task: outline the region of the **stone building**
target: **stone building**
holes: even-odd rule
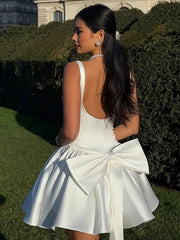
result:
[[[80,0],[61,0],[63,1],[57,0],[35,0],[35,3],[37,3],[38,11],[38,26],[43,25],[41,24],[46,24],[52,21],[65,21],[71,19],[73,19],[77,12],[78,12],[85,7],[93,4],[100,3],[101,3],[108,6],[109,7],[114,10],[118,10],[128,8],[128,9],[133,8],[137,8],[141,10],[145,13],[149,11],[153,6],[159,2],[165,0],[111,0]]]
[[[37,24],[37,4],[34,3],[34,0],[0,0],[0,29],[2,30],[8,26],[21,25]]]

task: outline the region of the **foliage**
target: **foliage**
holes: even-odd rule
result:
[[[42,167],[48,158],[57,147],[51,144],[54,143],[54,138],[58,131],[58,126],[49,122],[41,120],[31,116],[26,115],[0,107],[0,136],[4,136],[0,140],[0,196],[0,239],[15,240],[31,240],[35,239],[52,240],[67,240],[66,231],[57,227],[56,231],[42,229],[27,225],[23,221],[24,214],[21,207],[27,195],[39,174]],[[163,240],[179,240],[179,224],[180,202],[180,196],[179,192],[172,191],[155,186],[153,188],[157,195],[160,201],[160,205],[155,212],[156,219],[149,223],[147,223],[133,229],[129,229],[125,230],[125,239],[128,240],[150,240],[154,239]],[[102,240],[107,236],[103,234],[99,237]]]
[[[8,29],[1,33],[0,38],[0,60],[42,60],[40,61],[57,59],[59,57],[63,55],[66,57],[67,53],[67,49],[71,46],[71,35],[73,31],[72,27],[73,27],[72,21],[67,21],[65,24],[56,22],[54,22],[44,25],[39,28],[35,26],[20,26],[8,28]]]
[[[128,50],[130,61],[134,69],[138,92],[138,98],[141,111],[141,127],[139,136],[150,164],[150,171],[152,179],[157,182],[161,182],[166,185],[172,188],[180,188],[180,175],[178,167],[179,151],[179,119],[180,107],[179,105],[180,87],[178,79],[179,75],[178,69],[180,68],[179,57],[179,32],[180,34],[179,19],[180,4],[176,2],[157,3],[147,14],[143,14],[140,10],[134,9],[116,12],[117,27],[121,34],[121,44]],[[51,23],[45,26],[38,28],[34,26],[26,27],[17,27],[8,29],[0,35],[0,71],[1,75],[0,90],[0,99],[1,105],[19,110],[19,111],[43,116],[56,122],[60,122],[61,108],[60,102],[61,96],[60,86],[64,67],[67,62],[71,61],[88,59],[88,55],[79,57],[71,42],[71,37],[73,30],[73,22],[69,21],[64,23]],[[17,61],[8,61],[12,59]]]
[[[62,109],[61,102],[61,89],[60,87],[63,74],[64,64],[59,62],[51,61],[6,61],[4,62],[0,62],[1,81],[0,84],[0,98],[1,106],[12,108],[24,113],[33,114],[40,116],[44,118],[52,120],[54,122],[62,123],[61,113]]]
[[[141,127],[139,137],[142,143],[150,164],[150,170],[152,179],[159,183],[164,183],[170,187],[179,188],[180,186],[180,171],[178,161],[180,154],[178,143],[180,138],[180,134],[179,130],[180,122],[179,116],[180,112],[180,87],[178,70],[180,66],[179,52],[180,32],[180,28],[176,20],[171,21],[168,19],[169,7],[173,6],[172,10],[174,15],[177,15],[178,8],[175,9],[173,4],[166,3],[166,5],[160,4],[155,7],[149,12],[148,17],[153,15],[156,11],[156,17],[158,10],[162,12],[162,6],[168,8],[167,15],[160,18],[159,23],[151,27],[148,33],[131,44],[130,36],[136,33],[138,36],[138,32],[132,29],[121,38],[124,46],[128,47],[129,56],[133,65],[137,84],[139,104],[142,112],[141,117]],[[167,22],[164,21],[167,17]]]
[[[156,5],[151,9],[147,15],[148,20],[153,24],[151,25],[156,25],[162,23],[172,22],[180,20],[179,12],[180,8],[180,4],[177,2],[160,2],[160,3]]]
[[[179,22],[180,18],[179,14],[180,8],[180,4],[177,2],[169,2],[171,3],[165,2],[160,2],[160,3],[154,6],[147,14],[142,16],[142,17],[130,28],[139,32],[143,32],[145,35],[151,32],[152,28],[154,28],[154,26],[161,24],[168,24],[172,23]]]
[[[129,31],[132,26],[137,22],[138,22],[140,18],[144,16],[144,14],[141,10],[134,8],[132,9],[131,9],[120,11],[116,11],[114,12],[117,24],[117,30],[122,34],[127,31]]]

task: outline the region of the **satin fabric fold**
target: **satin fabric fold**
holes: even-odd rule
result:
[[[93,153],[67,159],[67,164],[74,180],[81,189],[85,194],[89,195],[105,174],[109,174],[111,190],[112,198],[111,211],[111,227],[110,240],[116,240],[123,239],[123,189],[123,173],[122,168],[126,168],[141,173],[149,173],[149,169],[146,157],[138,140],[139,139],[135,139],[122,144],[120,144],[114,147],[112,150],[107,153]],[[119,186],[119,181],[121,183]]]

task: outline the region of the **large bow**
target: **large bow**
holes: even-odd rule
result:
[[[127,168],[138,172],[149,173],[148,163],[146,157],[138,140],[139,139],[135,139],[125,143],[116,145],[113,149],[107,153],[89,153],[85,155],[75,156],[77,157],[69,158],[67,161],[68,166],[74,180],[84,193],[88,195],[95,187],[107,172],[110,180],[112,199],[112,204],[111,229],[110,240],[118,240],[123,239],[123,208],[122,210],[123,202],[123,175],[122,168]]]

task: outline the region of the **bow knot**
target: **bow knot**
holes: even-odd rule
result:
[[[87,195],[93,190],[105,174],[109,174],[112,198],[112,203],[111,222],[112,230],[110,236],[110,240],[116,240],[123,239],[123,216],[122,218],[123,211],[122,207],[123,203],[123,173],[122,169],[125,168],[133,170],[138,172],[149,173],[149,170],[147,160],[139,142],[138,139],[135,139],[122,144],[119,144],[112,149],[107,153],[93,153],[81,155],[71,158],[67,159],[67,164],[74,180],[83,192]],[[116,210],[118,204],[118,212]]]

